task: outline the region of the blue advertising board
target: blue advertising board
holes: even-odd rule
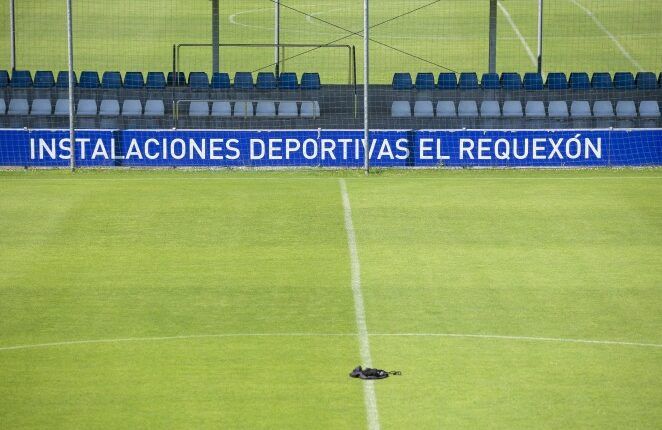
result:
[[[370,165],[377,167],[575,167],[662,165],[662,129],[600,130],[371,130]],[[76,134],[76,166],[87,167],[114,166],[155,167],[362,167],[365,158],[362,130],[282,130],[262,131],[240,130],[79,130]],[[0,166],[65,167],[70,164],[71,144],[67,130],[3,129],[0,133]]]

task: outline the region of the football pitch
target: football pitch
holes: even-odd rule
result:
[[[662,173],[660,169],[617,170],[387,171],[368,177],[353,171],[78,171],[1,171],[0,181],[0,428],[151,428],[328,429],[402,429],[661,428],[662,412]],[[375,383],[348,378],[348,374],[368,353],[374,366],[403,373]],[[375,401],[376,407],[366,410],[364,397]]]
[[[480,74],[488,70],[489,10],[488,1],[444,0],[387,0],[371,3],[371,37],[378,42],[371,43],[371,76],[374,83],[390,83],[394,72],[476,71]],[[75,70],[172,71],[172,45],[182,43],[211,43],[210,19],[211,9],[209,0],[171,1],[158,0],[98,2],[74,0]],[[662,71],[660,1],[618,0],[560,0],[545,3],[543,72]],[[362,37],[363,19],[362,2],[343,0],[321,2],[308,0],[283,0],[281,10],[281,43],[327,44],[331,42],[356,46],[358,71],[362,69]],[[67,70],[66,9],[62,4],[47,0],[16,3],[18,68],[34,70]],[[498,4],[497,51],[497,72],[523,72],[537,70],[537,2],[528,0],[500,0]],[[220,3],[220,43],[274,43],[274,0],[245,0]],[[348,83],[348,53],[342,49],[321,49],[299,55],[310,48],[287,48],[284,53],[283,71],[320,72],[323,83]],[[273,48],[225,48],[221,50],[221,70],[227,72],[273,70]],[[180,68],[185,71],[211,71],[210,48],[182,48]],[[9,69],[9,31],[0,33],[0,69]],[[0,10],[0,22],[9,22],[7,0]]]

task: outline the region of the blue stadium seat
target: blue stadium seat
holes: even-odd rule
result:
[[[189,87],[195,90],[204,90],[209,88],[209,80],[208,76],[206,72],[190,72],[188,77]]]
[[[492,90],[500,89],[501,87],[499,76],[497,73],[483,73],[481,80],[481,85],[483,89]]]
[[[230,89],[231,87],[230,78],[228,73],[215,72],[212,76],[211,83],[211,89]]]
[[[234,89],[240,89],[244,90],[253,89],[254,86],[252,74],[249,72],[236,72],[234,79]]]
[[[433,73],[418,73],[416,77],[415,85],[416,89],[421,90],[433,90],[435,87],[435,79]]]
[[[320,77],[318,73],[312,73],[303,73],[301,80],[301,90],[318,90],[321,88],[321,84]]]
[[[10,85],[13,88],[27,88],[32,87],[33,82],[31,72],[26,70],[13,70]]]
[[[279,88],[285,90],[294,90],[298,88],[298,78],[295,72],[285,72],[280,74],[279,79]]]
[[[167,86],[186,86],[186,80],[185,73],[183,72],[178,72],[177,75],[178,79],[175,83],[174,73],[170,71],[167,75]]]
[[[95,89],[100,87],[100,82],[98,73],[95,71],[83,71],[80,76],[79,83],[79,88],[91,89]]]
[[[142,72],[126,72],[124,79],[124,89],[143,89],[144,85],[144,78]]]
[[[520,90],[522,87],[522,82],[521,77],[519,73],[511,72],[502,73],[501,78],[501,85],[503,89],[508,90]]]
[[[635,81],[633,76],[631,72],[616,72],[614,75],[614,85],[616,89],[627,90],[631,90],[636,88]]]
[[[56,83],[56,87],[60,89],[64,89],[68,88],[69,82],[69,75],[68,71],[60,71],[57,76]],[[73,76],[74,80],[73,85],[76,86],[78,85],[78,82],[76,73],[74,71]]]
[[[259,72],[257,76],[256,85],[257,88],[263,90],[272,90],[277,89],[277,81],[273,72]]]
[[[161,72],[148,72],[146,83],[146,88],[154,90],[161,90],[166,88],[166,80],[165,75]]]
[[[610,74],[606,72],[595,72],[592,76],[591,81],[591,85],[593,89],[613,89],[613,84],[612,79]]]
[[[103,89],[120,89],[122,86],[122,79],[120,71],[107,71],[103,73],[101,85]]]
[[[542,75],[539,73],[528,72],[530,73],[525,73],[523,83],[525,90],[534,91],[543,90],[544,86]]]
[[[453,90],[457,88],[457,78],[455,73],[443,72],[439,74],[438,83],[437,85],[439,89],[446,90]]]
[[[10,82],[10,80],[8,72],[5,70],[0,70],[0,88],[4,88],[9,86]]]
[[[392,86],[393,90],[408,90],[412,89],[413,85],[412,80],[410,73],[398,72],[393,75]]]
[[[588,74],[584,72],[574,72],[570,74],[569,83],[570,88],[574,90],[586,90],[590,89],[590,82]]]
[[[549,90],[566,90],[568,87],[568,83],[567,78],[565,73],[559,72],[552,72],[547,75],[546,85]]]
[[[657,88],[657,80],[655,74],[651,72],[638,72],[635,79],[636,87],[641,90],[652,90]]]
[[[36,71],[34,79],[34,88],[52,88],[55,84],[55,80],[52,71]]]
[[[460,74],[459,83],[459,88],[462,90],[478,89],[478,80],[476,72],[464,72]]]

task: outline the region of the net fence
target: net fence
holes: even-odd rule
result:
[[[662,1],[606,0],[387,0],[370,2],[370,50],[369,129],[437,129],[643,129],[660,127],[662,52]],[[349,0],[326,1],[306,0],[189,1],[159,0],[98,2],[89,0],[72,0],[75,85],[75,124],[77,129],[130,130],[308,130],[317,140],[321,130],[359,130],[363,128],[363,3]],[[29,129],[68,128],[67,29],[66,2],[1,0],[0,19],[6,31],[0,32],[0,71],[0,128]]]

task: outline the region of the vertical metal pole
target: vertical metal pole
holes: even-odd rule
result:
[[[543,44],[543,0],[539,0],[538,23],[538,42],[537,51],[538,73],[542,74],[542,66]]]
[[[219,46],[219,25],[220,21],[219,14],[219,0],[212,0],[212,73],[216,73],[220,71]]]
[[[497,0],[490,0],[489,19],[489,73],[496,73],[496,60],[497,38]]]
[[[72,9],[72,0],[67,0],[67,20],[68,42],[68,72],[69,114],[69,129],[71,148],[71,152],[70,167],[72,172],[75,171],[76,166],[75,157],[76,159],[75,136],[75,130],[74,91],[74,74],[73,51],[73,32]]]
[[[16,68],[16,57],[15,28],[15,13],[14,0],[10,0],[10,47],[11,57],[10,64],[12,73]]]
[[[280,52],[279,48],[280,42],[280,0],[275,0],[275,24],[274,45],[275,43],[274,52],[275,74],[278,79],[280,72]]]
[[[366,174],[369,174],[370,162],[369,158],[370,154],[369,125],[369,0],[364,0],[364,169]]]

